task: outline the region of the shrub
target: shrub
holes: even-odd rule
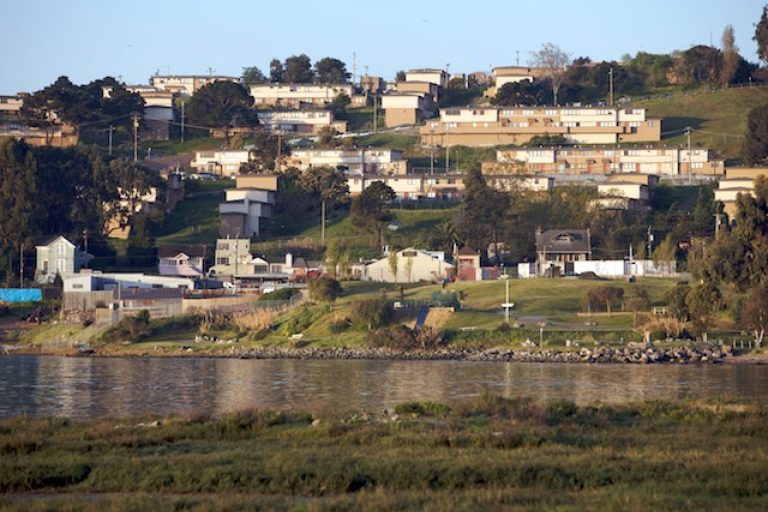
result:
[[[432,293],[430,301],[430,306],[441,307],[452,307],[457,311],[461,309],[461,304],[459,295],[455,291],[445,292],[436,291]]]
[[[440,331],[429,326],[423,326],[414,333],[414,341],[416,346],[421,349],[436,349],[444,344],[444,336]]]
[[[332,303],[336,301],[337,297],[341,295],[342,291],[342,287],[337,280],[329,277],[318,277],[310,280],[308,284],[309,294],[311,300],[318,302]]]
[[[300,333],[309,328],[316,319],[323,312],[305,305],[283,325],[281,332],[285,335],[291,335]]]
[[[584,309],[598,310],[601,309],[606,311],[610,314],[613,308],[621,304],[624,294],[624,288],[609,286],[599,286],[594,288],[589,289],[583,299],[583,303]]]
[[[332,321],[329,327],[330,332],[334,334],[340,333],[346,330],[350,327],[352,323],[350,319],[346,317],[342,318],[339,318]]]
[[[368,342],[374,346],[405,350],[409,350],[416,347],[416,340],[413,331],[404,325],[396,325],[385,328],[378,329],[370,332],[368,336]]]
[[[102,341],[109,342],[118,342],[123,341],[136,342],[147,337],[151,333],[150,322],[150,316],[148,310],[143,310],[135,316],[126,317],[121,320],[114,326],[107,330],[101,337]]]
[[[548,424],[559,424],[567,419],[571,419],[577,416],[579,409],[575,403],[569,400],[562,399],[556,400],[547,405],[545,412],[545,417]]]
[[[449,414],[452,411],[450,407],[442,403],[431,401],[410,401],[396,405],[395,410],[396,414],[414,414],[420,416],[441,416]]]
[[[299,293],[298,289],[287,287],[289,288],[280,288],[268,293],[261,295],[258,300],[261,301],[272,301],[289,300],[295,295]]]
[[[377,299],[366,299],[353,303],[352,308],[352,315],[356,324],[361,327],[371,329],[379,328],[387,325],[391,320],[394,312],[392,304],[383,298]]]

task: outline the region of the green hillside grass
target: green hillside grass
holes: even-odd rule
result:
[[[155,233],[157,244],[186,244],[193,245],[206,244],[213,247],[218,236],[219,223],[218,214],[218,206],[225,198],[224,189],[235,187],[234,180],[222,180],[214,182],[203,181],[199,182],[188,182],[188,192],[186,197],[167,217],[156,233]]]
[[[746,121],[749,110],[754,107],[768,102],[768,87],[755,87],[750,88],[738,88],[710,92],[698,91],[685,94],[678,93],[667,97],[656,97],[635,102],[635,106],[649,109],[649,116],[655,118],[663,118],[662,132],[669,132],[683,129],[688,126],[694,129],[691,139],[693,145],[711,148],[720,151],[728,160],[737,158],[746,127]],[[674,134],[663,139],[664,143],[674,145],[688,143],[684,134]]]

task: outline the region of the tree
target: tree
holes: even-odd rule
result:
[[[768,284],[764,283],[752,290],[742,308],[740,316],[743,328],[753,332],[757,346],[761,348],[765,334],[768,327]]]
[[[757,45],[757,54],[761,61],[766,65],[768,65],[768,4],[763,9],[761,17],[759,21],[756,25],[755,33],[753,39]]]
[[[398,281],[398,270],[399,260],[397,250],[394,248],[390,248],[390,252],[388,258],[388,265],[390,272],[392,275],[395,283],[399,282]]]
[[[675,260],[676,246],[671,233],[669,233],[661,243],[654,249],[652,257],[655,262],[662,263],[670,262]]]
[[[741,156],[745,164],[750,165],[754,165],[762,161],[768,157],[768,103],[750,109],[747,120],[747,128],[741,150]]]
[[[313,83],[314,74],[312,70],[310,58],[305,54],[289,56],[285,61],[284,67],[285,69],[283,78],[285,82],[301,84],[304,83]]]
[[[326,246],[324,257],[324,265],[326,273],[335,279],[337,276],[337,268],[339,264],[340,254],[341,250],[337,239],[331,239]]]
[[[550,90],[543,81],[538,81],[532,82],[528,80],[504,84],[498,91],[492,102],[498,106],[513,106],[520,105],[531,106],[547,104],[552,101]]]
[[[284,81],[284,67],[280,60],[276,59],[272,59],[270,63],[270,82],[275,83],[280,83]]]
[[[703,282],[691,289],[687,297],[687,304],[691,319],[694,333],[698,336],[706,332],[708,328],[712,326],[713,314],[721,308],[721,303],[722,297],[719,289],[710,281]]]
[[[696,45],[678,55],[678,74],[685,83],[690,85],[694,84],[707,83],[716,84],[719,80],[719,74],[722,67],[722,55],[719,50],[710,46],[700,45]]]
[[[690,317],[687,298],[691,290],[687,284],[679,283],[677,285],[666,292],[664,299],[668,312],[672,316],[683,321],[687,321]]]
[[[388,205],[388,203],[396,198],[395,192],[387,185],[380,181],[375,181],[367,186],[361,194],[352,202],[351,215],[351,220],[354,225],[368,230],[377,233],[378,245],[382,247],[384,228],[392,221],[393,217]]]
[[[408,283],[412,282],[413,269],[414,263],[414,258],[412,257],[408,257],[406,258],[405,267],[405,272],[407,277]]]
[[[311,279],[308,284],[309,295],[310,299],[317,302],[334,303],[341,294],[343,290],[339,282],[333,278],[324,276]]]
[[[351,76],[347,71],[345,63],[337,59],[329,57],[325,57],[315,62],[315,82],[321,84],[344,84],[348,83]]]
[[[299,186],[309,194],[318,198],[321,203],[321,243],[325,244],[325,225],[326,203],[330,203],[332,207],[337,203],[346,201],[349,191],[346,177],[341,170],[328,167],[322,166],[309,168],[303,173],[299,179]]]
[[[399,70],[401,71],[397,71],[395,75],[395,81],[398,82],[402,82],[406,80],[406,75],[405,71]]]
[[[255,66],[243,68],[242,79],[242,83],[245,85],[262,84],[268,82],[267,78],[261,70]]]
[[[600,286],[588,290],[585,300],[589,307],[596,309],[602,305],[609,314],[611,314],[614,307],[621,304],[624,294],[624,289],[622,288],[610,286]]]
[[[242,85],[228,81],[216,81],[200,88],[191,99],[188,104],[187,111],[190,123],[195,124],[220,128],[224,131],[227,145],[229,145],[231,128],[239,126],[254,126],[259,123],[252,106],[254,100]]]
[[[553,97],[553,104],[558,106],[558,94],[567,65],[570,63],[570,56],[557,46],[551,43],[544,43],[540,50],[531,53],[532,57],[533,65],[537,67],[542,68],[551,81]]]
[[[497,245],[506,226],[505,221],[510,203],[508,193],[488,187],[479,169],[475,168],[467,171],[464,178],[465,187],[458,213],[453,222],[458,236],[468,245],[475,248],[486,247],[490,244]],[[495,250],[496,258],[499,259],[499,251]]]
[[[736,74],[739,64],[740,57],[738,52],[738,48],[735,44],[734,28],[729,24],[724,29],[721,40],[722,52],[722,67],[720,73],[720,81],[722,85],[727,87],[733,80]]]

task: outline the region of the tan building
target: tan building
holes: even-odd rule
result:
[[[483,162],[482,167],[483,173],[513,173],[517,172],[525,174],[624,174],[628,173],[651,174],[675,176],[686,175],[690,172],[695,175],[718,175],[724,173],[724,161],[716,157],[713,151],[703,148],[692,149],[689,155],[688,150],[670,147],[640,147],[622,148],[612,147],[554,147],[532,148],[512,148],[497,151],[497,162]]]
[[[317,149],[295,150],[285,160],[284,167],[296,167],[302,170],[323,166],[335,168],[343,167],[347,169],[348,174],[393,174],[403,175],[407,173],[407,161],[403,159],[402,151],[377,148],[373,149],[359,148],[357,149]]]
[[[434,103],[431,96],[421,93],[395,93],[382,96],[381,100],[385,118],[385,125],[388,127],[393,127],[405,125],[416,125],[432,115]]]
[[[257,174],[259,175],[238,175],[236,178],[236,185],[237,189],[258,189],[276,192],[278,189],[278,175]]]
[[[571,143],[582,144],[614,144],[622,142],[658,142],[661,137],[661,119],[647,119],[645,109],[635,109],[564,107],[534,107],[512,108],[467,107],[440,109],[440,121],[429,121],[420,131],[422,145],[428,145],[433,137],[437,145],[489,146],[510,144],[519,145],[529,142],[533,137],[546,135],[561,136]]]
[[[450,76],[447,72],[441,69],[429,68],[422,69],[413,69],[406,72],[406,81],[411,82],[429,82],[443,88],[447,87]]]
[[[349,84],[297,84],[273,83],[271,84],[258,84],[250,86],[250,94],[254,99],[254,106],[284,106],[294,108],[300,108],[305,105],[321,106],[332,102],[340,95],[345,95],[351,98],[353,94],[353,86]]]
[[[23,105],[23,97],[20,95],[12,96],[0,95],[0,115],[17,115],[21,109]]]
[[[439,282],[449,278],[453,272],[454,266],[446,261],[443,251],[429,251],[421,250],[411,247],[397,252],[395,273],[393,273],[390,258],[387,256],[365,266],[360,280],[367,281],[409,283],[420,282]]]
[[[239,82],[239,78],[230,76],[218,75],[154,75],[149,81],[151,86],[156,89],[186,96],[191,96],[200,88],[211,83],[218,81],[222,81]]]
[[[430,82],[400,81],[396,83],[396,91],[402,93],[412,93],[423,94],[432,98],[432,100],[436,105],[439,100],[439,96],[440,86]]]
[[[718,182],[718,187],[714,192],[714,196],[715,200],[723,203],[723,210],[732,221],[737,211],[737,199],[740,194],[751,195],[754,193],[754,180],[760,176],[768,176],[768,168],[743,167],[743,168],[732,167],[726,169],[726,176]]]
[[[348,122],[335,120],[334,115],[331,111],[325,110],[291,110],[289,111],[268,111],[258,112],[259,123],[265,130],[276,132],[276,131],[303,134],[316,134],[325,129],[332,129],[339,133],[346,133]]]
[[[495,97],[500,88],[509,83],[517,83],[526,80],[531,82],[545,75],[546,71],[542,69],[523,66],[503,66],[493,68],[493,75],[494,85],[483,92],[485,97]]]
[[[74,146],[78,144],[79,138],[78,134],[72,126],[65,124],[55,124],[49,128],[36,128],[32,127],[15,125],[0,126],[0,137],[9,137],[19,139],[32,146],[49,146],[62,148]]]
[[[366,76],[360,76],[360,89],[370,94],[375,94],[383,92],[385,84],[383,78],[376,76]]]

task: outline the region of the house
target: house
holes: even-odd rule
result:
[[[57,274],[63,279],[77,273],[86,266],[93,256],[82,250],[63,236],[56,236],[43,245],[36,246],[36,263],[35,280],[39,283],[52,283]]]
[[[642,147],[624,148],[613,146],[510,148],[496,151],[496,162],[482,162],[482,170],[483,174],[507,173],[566,175],[596,174],[601,175],[647,175],[686,176],[690,173],[694,175],[722,175],[725,169],[723,160],[715,155],[714,151],[703,148],[688,150],[675,147]]]
[[[754,195],[754,180],[759,176],[768,176],[768,168],[753,168],[728,167],[726,171],[725,179],[721,179],[718,183],[718,187],[714,192],[714,196],[715,200],[723,204],[723,212],[727,214],[730,219],[733,220],[737,211],[737,199],[740,194],[749,195]]]
[[[178,276],[198,278],[202,278],[205,274],[205,246],[160,246],[158,249],[158,271],[161,276]]]
[[[48,146],[62,148],[76,146],[79,141],[79,137],[78,133],[73,126],[65,123],[54,122],[51,126],[42,128],[32,127],[15,122],[0,126],[0,138],[7,137],[19,139],[32,146]]]
[[[647,209],[650,198],[649,187],[644,184],[631,181],[619,181],[614,180],[597,184],[598,195],[602,196],[589,202],[591,207],[605,209],[634,210]]]
[[[440,87],[434,83],[425,81],[424,82],[410,81],[398,81],[396,84],[396,89],[398,93],[424,94],[431,99],[432,103],[436,105],[439,100]]]
[[[615,144],[625,142],[658,142],[661,138],[661,119],[648,119],[646,109],[637,108],[589,107],[463,107],[440,108],[440,119],[429,122],[420,129],[421,144],[425,146],[436,144],[443,146],[463,145],[468,146],[521,145],[530,141],[533,137],[546,135],[561,136],[573,144]]]
[[[317,106],[324,106],[334,101],[338,96],[343,95],[351,98],[354,92],[352,84],[299,84],[272,83],[268,84],[258,84],[250,86],[250,96],[254,98],[254,107],[273,106],[280,106],[294,108],[301,108],[308,105]]]
[[[413,82],[429,82],[443,88],[447,87],[450,76],[445,70],[432,68],[424,68],[422,69],[413,69],[406,72],[406,81]]]
[[[199,151],[195,151],[195,157],[189,165],[198,172],[205,172],[230,177],[239,174],[241,165],[249,162],[253,159],[250,151],[244,149],[242,150],[221,150]]]
[[[266,131],[277,132],[313,135],[318,133],[325,129],[330,129],[338,133],[346,133],[348,122],[340,120],[335,120],[333,112],[326,110],[313,109],[309,110],[303,110],[275,111],[266,111],[258,112],[259,123]]]
[[[368,187],[373,183],[379,181],[390,187],[395,193],[398,199],[418,199],[424,196],[425,192],[424,186],[425,178],[423,175],[396,175],[394,176],[371,174],[365,175],[351,175],[347,177],[347,181],[350,196],[355,196],[359,195]]]
[[[451,278],[454,266],[446,261],[443,251],[426,251],[410,247],[397,252],[397,264],[396,273],[392,272],[389,254],[385,257],[366,265],[361,276],[361,280],[366,281],[410,283],[419,282],[440,282]]]
[[[251,253],[251,244],[250,239],[244,238],[223,238],[217,240],[215,256],[215,264],[210,270],[210,275],[223,276],[244,276],[253,275],[257,273],[267,273],[269,270],[269,263],[265,260],[258,257],[254,257]]]
[[[309,149],[295,150],[285,158],[284,167],[296,167],[303,171],[313,167],[325,166],[335,168],[345,168],[348,174],[407,174],[407,161],[403,159],[403,151],[377,148],[373,149],[359,148],[357,149]]]
[[[479,251],[474,250],[467,246],[465,246],[458,251],[454,257],[456,268],[456,279],[460,281],[481,281],[483,278],[483,271],[481,265],[481,256]]]
[[[359,84],[361,90],[369,94],[378,94],[384,90],[384,81],[381,77],[364,75],[360,77]]]
[[[276,192],[257,188],[237,188],[226,190],[226,201],[219,205],[220,228],[219,233],[221,237],[242,238],[249,238],[253,236],[259,236],[262,222],[272,217],[276,200]]]
[[[430,96],[426,94],[417,92],[399,92],[381,96],[382,108],[384,110],[385,124],[388,127],[394,127],[404,125],[415,125],[432,116],[434,105],[434,99]]]
[[[537,228],[536,237],[536,246],[538,275],[553,275],[557,274],[574,275],[574,261],[591,260],[591,238],[589,229],[555,229],[542,232]]]
[[[204,86],[217,81],[221,81],[240,82],[238,77],[219,75],[158,75],[150,77],[149,83],[152,87],[158,90],[169,92],[186,96],[191,96],[199,89]]]

